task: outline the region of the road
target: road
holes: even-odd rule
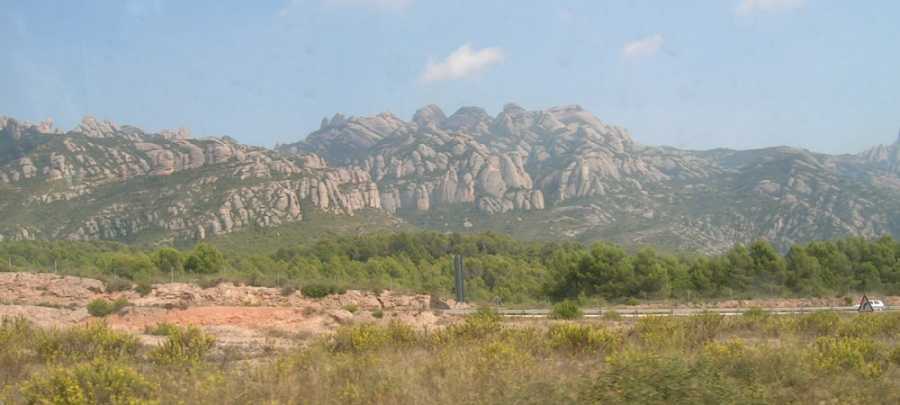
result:
[[[706,313],[714,313],[726,316],[740,315],[752,309],[751,308],[631,308],[614,307],[616,308],[583,308],[584,317],[602,317],[604,313],[615,312],[622,317],[668,316],[688,316]],[[764,307],[759,309],[775,315],[803,314],[819,311],[829,311],[849,313],[857,313],[857,306],[825,307]],[[522,309],[496,308],[497,312],[502,316],[511,317],[536,318],[549,316],[551,309]],[[466,315],[476,312],[476,309],[450,309],[442,312],[451,315]],[[895,311],[900,310],[900,306],[885,307],[885,311]]]

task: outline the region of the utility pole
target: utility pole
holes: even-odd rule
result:
[[[455,282],[456,301],[462,303],[460,302],[465,302],[465,273],[463,257],[460,255],[453,255],[453,263]]]

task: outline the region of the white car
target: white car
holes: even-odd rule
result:
[[[882,311],[886,308],[884,303],[880,300],[870,300],[871,307],[873,311]]]

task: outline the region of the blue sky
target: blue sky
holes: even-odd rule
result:
[[[628,128],[638,142],[692,148],[747,148],[787,144],[830,153],[855,152],[874,144],[894,142],[900,125],[900,2],[820,0],[543,1],[333,0],[197,1],[153,0],[59,1],[0,0],[0,114],[34,121],[53,117],[58,127],[71,128],[85,113],[153,130],[187,126],[197,135],[230,135],[243,142],[262,145],[296,141],[317,127],[322,117],[335,114],[369,115],[388,110],[406,119],[421,105],[436,103],[449,114],[464,105],[479,105],[494,113],[510,100],[530,109],[578,103],[605,121]]]

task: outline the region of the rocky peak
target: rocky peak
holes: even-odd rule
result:
[[[881,144],[866,150],[856,155],[855,158],[865,162],[878,164],[887,169],[896,172],[900,172],[900,133],[893,144]]]
[[[15,119],[3,116],[0,116],[0,135],[5,135],[13,139],[19,139],[21,136],[21,129],[18,122]]]
[[[487,132],[492,120],[492,119],[484,109],[477,107],[466,106],[459,109],[452,115],[443,122],[443,128],[453,131],[479,133]]]
[[[335,113],[330,122],[328,123],[326,127],[329,128],[334,128],[339,127],[345,124],[347,121],[346,117],[343,114],[339,113]]]
[[[120,129],[116,124],[105,120],[101,121],[92,116],[88,115],[83,117],[79,125],[74,131],[79,132],[90,137],[102,138],[112,136]]]
[[[190,129],[186,128],[180,128],[173,130],[165,129],[160,131],[159,136],[164,139],[173,141],[176,140],[186,140],[191,138],[191,133]]]
[[[511,102],[506,104],[503,107],[503,113],[509,114],[524,113],[528,111],[525,109],[517,104]]]
[[[34,131],[40,133],[59,133],[59,130],[53,128],[53,120],[49,118],[36,124],[25,121],[18,121],[10,117],[0,116],[0,134],[6,134],[15,139],[19,139],[25,131]]]
[[[353,123],[362,126],[382,137],[388,136],[399,128],[408,125],[407,123],[391,113],[385,112],[372,117],[354,117],[349,120]]]
[[[596,128],[603,128],[607,126],[588,111],[584,109],[579,105],[570,105],[568,106],[559,106],[548,109],[547,112],[552,115],[558,120],[564,124],[576,124],[587,125]]]
[[[413,116],[412,121],[421,127],[429,127],[427,126],[438,127],[447,118],[443,111],[438,106],[433,104],[430,104],[417,110]]]
[[[53,127],[54,122],[52,118],[48,118],[33,126],[37,131],[43,133],[58,133],[59,131]]]

